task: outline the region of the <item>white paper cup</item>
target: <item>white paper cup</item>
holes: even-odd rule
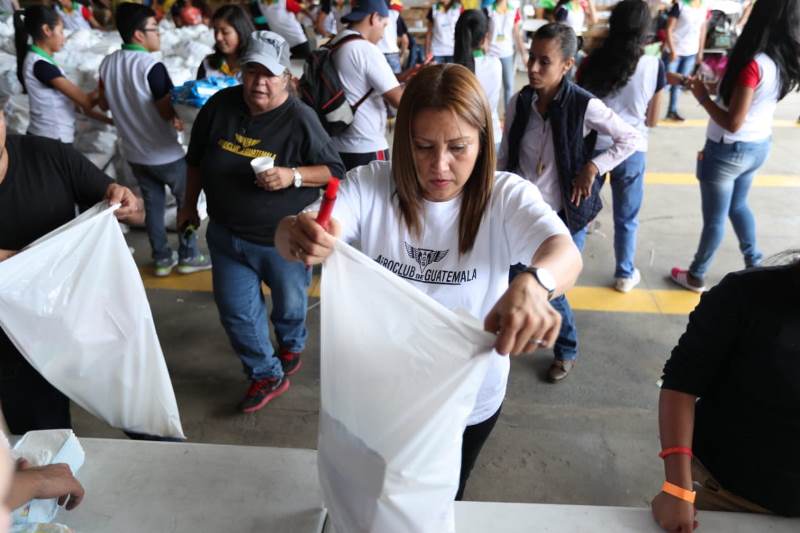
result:
[[[270,169],[274,167],[274,160],[270,157],[265,156],[263,157],[258,157],[251,160],[251,166],[255,174],[257,175]]]

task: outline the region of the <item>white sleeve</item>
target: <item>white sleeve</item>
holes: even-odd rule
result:
[[[363,58],[364,62],[363,66],[368,85],[373,88],[376,93],[382,95],[399,86],[400,84],[396,76],[389,65],[385,57],[376,46],[369,43],[359,43],[368,46],[361,46],[365,53]]]
[[[500,170],[505,170],[508,162],[508,148],[509,132],[514,119],[517,99],[519,93],[512,95],[506,108],[505,121],[503,131],[503,135],[500,147],[497,156],[496,168]]]
[[[611,137],[613,143],[611,147],[592,159],[601,175],[611,171],[636,151],[637,144],[641,139],[641,134],[633,127],[628,124],[612,110],[605,105],[602,101],[593,97],[589,102],[585,113],[584,124],[586,128]]]
[[[514,174],[506,174],[502,177],[498,177],[494,194],[502,195],[501,201],[505,235],[510,253],[511,264],[521,263],[529,265],[533,256],[544,241],[555,235],[570,235],[569,231],[557,214],[544,200],[538,188],[530,182]]]

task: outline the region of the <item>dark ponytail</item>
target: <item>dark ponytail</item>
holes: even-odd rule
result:
[[[31,36],[34,42],[44,39],[45,35],[43,29],[45,25],[52,29],[56,27],[60,20],[60,17],[53,7],[41,5],[28,6],[25,10],[14,11],[13,20],[15,32],[15,45],[17,56],[17,76],[25,92],[26,91],[23,68],[24,61],[27,54],[29,45],[28,41]]]
[[[475,64],[473,52],[478,50],[488,31],[488,20],[485,14],[479,10],[466,10],[460,16],[455,27],[455,36],[454,63],[462,65],[466,67],[475,74]]]

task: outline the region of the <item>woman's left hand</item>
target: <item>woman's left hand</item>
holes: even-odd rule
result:
[[[285,167],[274,167],[270,169],[258,174],[255,182],[258,187],[268,191],[274,191],[287,188],[293,184],[294,178],[292,170]]]
[[[517,355],[534,351],[540,347],[551,347],[555,342],[561,326],[561,315],[548,303],[548,292],[529,274],[520,274],[512,282],[507,290],[485,318],[484,327],[486,331],[497,334],[495,349],[500,354]]]
[[[111,205],[120,203],[120,207],[114,213],[116,218],[124,222],[129,222],[133,223],[138,222],[138,218],[144,218],[143,202],[133,194],[131,190],[126,187],[113,183],[108,186],[105,196],[105,200]]]
[[[590,198],[593,182],[599,171],[595,164],[590,161],[580,171],[573,182],[573,188],[570,202],[579,207],[582,200]]]

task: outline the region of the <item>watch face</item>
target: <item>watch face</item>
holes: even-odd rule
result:
[[[551,292],[555,290],[556,286],[555,280],[551,273],[547,270],[543,268],[537,268],[536,271],[536,277],[540,284],[546,289]]]

